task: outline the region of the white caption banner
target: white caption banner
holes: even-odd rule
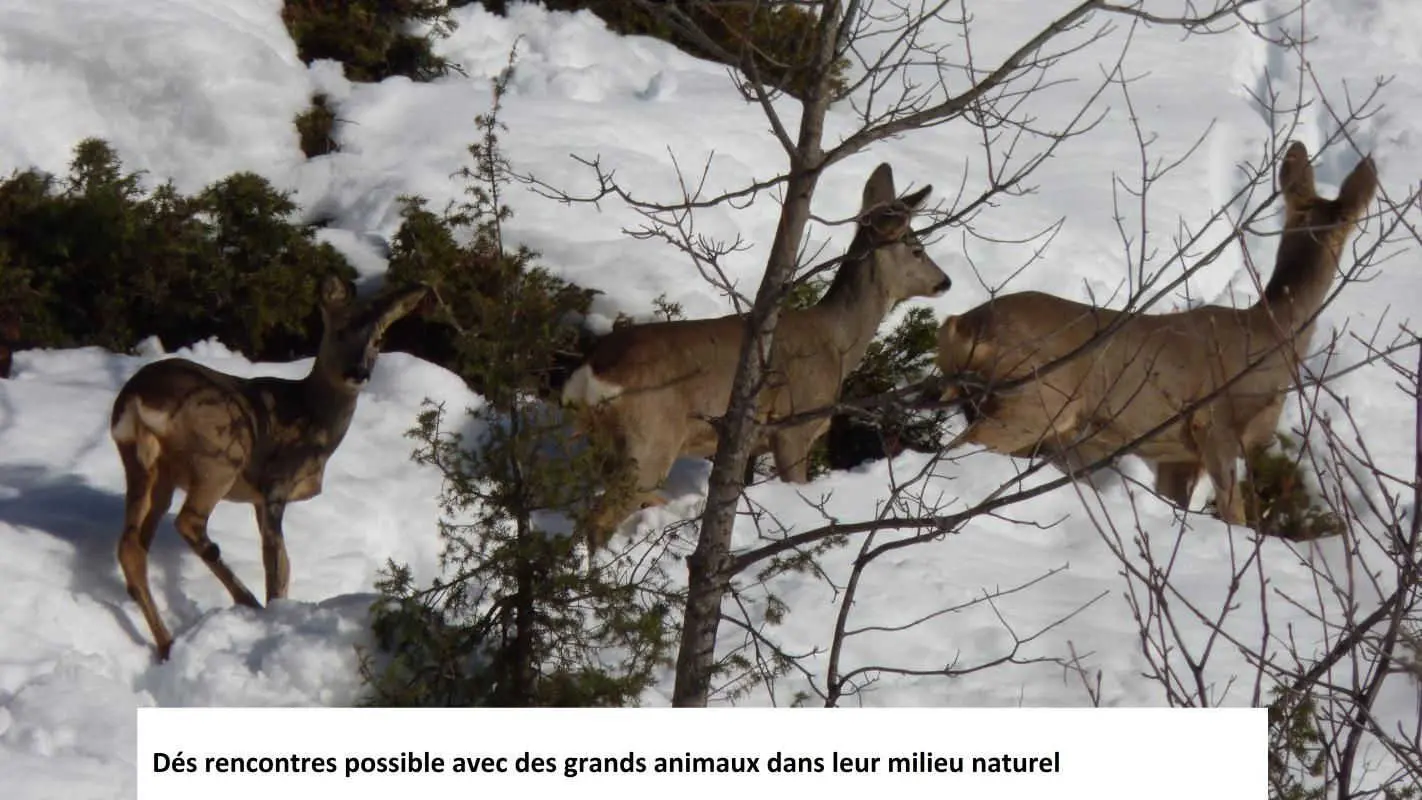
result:
[[[725,799],[727,791],[752,790],[751,797],[813,791],[820,798],[863,797],[865,792],[909,792],[908,797],[991,797],[997,800],[1051,797],[1216,799],[1265,797],[1267,713],[1264,709],[719,709],[692,711],[668,709],[142,709],[138,709],[138,800],[254,800],[301,800],[329,796],[352,800],[413,796],[473,797],[489,791],[534,797],[572,791],[580,798],[668,797]]]

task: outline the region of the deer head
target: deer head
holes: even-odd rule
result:
[[[1306,313],[1319,304],[1334,279],[1344,244],[1365,214],[1379,185],[1376,166],[1371,156],[1362,159],[1345,179],[1336,198],[1331,200],[1318,196],[1308,150],[1301,142],[1292,142],[1279,166],[1278,183],[1285,207],[1283,236],[1277,252],[1275,268],[1263,295],[1266,302],[1277,302],[1287,296]]]
[[[867,237],[866,244],[871,250],[869,269],[873,282],[883,287],[894,302],[914,297],[937,296],[951,288],[951,280],[926,252],[919,238],[911,229],[912,218],[923,206],[932,190],[931,184],[901,198],[896,195],[891,166],[884,162],[873,172],[864,187],[862,206],[858,219],[861,235]]]
[[[1285,229],[1303,228],[1336,229],[1328,231],[1330,237],[1341,241],[1364,214],[1377,188],[1378,182],[1376,167],[1371,156],[1363,158],[1344,180],[1337,198],[1330,200],[1320,197],[1316,190],[1313,170],[1306,147],[1301,142],[1293,142],[1286,152],[1279,169],[1279,188],[1285,202]]]
[[[380,351],[385,333],[393,323],[411,312],[429,297],[429,287],[420,286],[384,295],[363,304],[355,301],[353,288],[349,283],[334,276],[328,276],[320,287],[320,307],[323,323],[323,334],[312,375],[357,394],[369,380]]]

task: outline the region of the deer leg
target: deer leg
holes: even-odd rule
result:
[[[1157,463],[1155,488],[1157,493],[1183,510],[1188,510],[1192,496],[1202,468],[1200,462]]]
[[[815,442],[822,432],[823,426],[817,422],[778,430],[771,438],[771,448],[778,476],[782,481],[803,484],[809,482],[809,465],[810,453]]]
[[[187,498],[176,519],[177,530],[192,549],[204,562],[229,592],[235,603],[254,608],[261,607],[254,596],[221,558],[219,547],[208,537],[207,524],[212,511],[230,487],[230,483],[220,486],[207,485],[191,487]]]
[[[1207,422],[1192,422],[1192,435],[1196,437],[1197,446],[1201,454],[1204,468],[1214,486],[1217,512],[1220,518],[1230,524],[1245,525],[1244,506],[1235,464],[1240,451],[1239,441],[1233,439],[1227,425],[1211,425]]]
[[[156,469],[141,464],[134,446],[119,446],[127,481],[125,524],[117,549],[117,555],[125,580],[127,592],[139,606],[154,638],[158,661],[166,661],[170,653],[173,637],[159,615],[152,597],[148,576],[148,554],[158,525],[172,501],[173,484]]]
[[[742,480],[743,486],[748,487],[754,485],[758,476],[756,469],[760,454],[754,452],[748,456],[743,473]]]
[[[1207,464],[1207,470],[1211,472],[1212,481],[1215,486],[1217,511],[1221,519],[1231,524],[1243,526],[1247,524],[1244,512],[1244,505],[1240,486],[1237,476],[1233,456],[1226,462],[1213,469]]]
[[[609,490],[598,498],[588,524],[589,543],[590,549],[597,550],[606,546],[619,526],[639,510],[663,504],[667,501],[655,492],[635,493],[630,494]]]
[[[256,506],[256,514],[261,538],[266,587],[266,598],[268,603],[276,599],[284,599],[287,595],[289,580],[289,561],[282,528],[282,521],[286,504],[282,499],[268,498]]]
[[[1248,421],[1242,436],[1241,451],[1248,454],[1271,445],[1277,434],[1278,423],[1284,407],[1285,395],[1281,393],[1271,399],[1269,403]]]
[[[666,447],[665,441],[649,442],[647,437],[628,437],[625,441],[624,454],[625,460],[616,477],[596,501],[588,524],[590,550],[604,548],[618,527],[638,510],[667,502],[657,490],[674,463],[679,451],[679,440]]]
[[[771,448],[768,438],[760,442],[758,446],[752,450],[747,460],[745,470],[743,474],[743,486],[749,487],[755,484],[759,477],[757,471],[757,467],[762,456],[769,452]]]

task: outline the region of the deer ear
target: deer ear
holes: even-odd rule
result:
[[[1310,163],[1307,149],[1302,143],[1295,141],[1289,146],[1280,165],[1278,178],[1280,191],[1284,195],[1286,202],[1298,202],[1313,199],[1316,195],[1313,167]]]
[[[1378,177],[1375,163],[1370,155],[1362,160],[1347,177],[1341,187],[1337,201],[1343,209],[1344,213],[1351,218],[1361,217],[1371,203],[1378,186]]]
[[[910,211],[917,211],[922,207],[933,189],[931,184],[915,192],[901,198],[900,202]]]
[[[384,300],[375,324],[376,335],[382,335],[392,324],[421,306],[427,298],[431,296],[432,292],[429,286],[421,284],[394,294]]]
[[[876,168],[867,181],[864,188],[861,214],[879,206],[883,206],[893,202],[896,197],[892,169],[888,163],[882,163]]]
[[[328,275],[322,281],[320,288],[320,301],[324,310],[331,311],[347,306],[350,302],[354,293],[351,284],[335,275]]]

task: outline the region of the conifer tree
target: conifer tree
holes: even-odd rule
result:
[[[429,406],[410,435],[417,441],[415,459],[443,473],[442,576],[418,589],[408,568],[390,563],[372,618],[379,652],[363,663],[373,703],[388,705],[614,706],[635,704],[668,658],[668,599],[656,565],[584,567],[579,517],[609,468],[607,447],[572,435],[557,409],[545,404],[527,387],[526,377],[551,361],[570,333],[568,316],[586,308],[588,295],[534,264],[535,254],[525,248],[506,249],[501,226],[511,213],[500,197],[510,170],[499,148],[499,110],[512,67],[494,80],[494,106],[476,121],[482,137],[469,149],[474,163],[461,174],[469,181],[468,199],[443,219],[410,200],[399,240],[406,249],[391,269],[433,283],[440,295],[443,320],[459,332],[457,365],[462,376],[484,394],[485,404],[457,425],[443,406]]]

